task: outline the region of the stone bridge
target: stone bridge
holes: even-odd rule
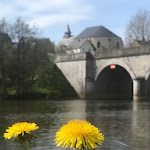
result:
[[[142,98],[150,98],[150,77],[149,79],[150,73],[150,45],[129,49],[124,49],[104,50],[97,52],[90,52],[84,53],[70,54],[63,56],[58,56],[55,62],[58,67],[62,72],[75,90],[79,96],[83,99],[100,98],[104,99],[115,98],[113,99],[120,98],[131,99],[131,98],[135,99]]]

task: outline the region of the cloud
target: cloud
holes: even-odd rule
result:
[[[18,0],[13,0],[13,4],[14,4],[18,7],[22,7],[28,11],[32,12],[36,12],[41,11],[48,10],[62,6],[62,8],[65,4],[66,5],[70,3],[70,0],[52,0],[54,1],[48,0],[37,0],[39,1],[35,0],[24,0],[26,1]]]
[[[68,18],[70,22],[75,23],[79,21],[91,19],[93,8],[92,6],[88,4],[87,0],[37,0],[24,0],[26,1],[18,0],[12,0],[10,1],[6,0],[0,2],[0,6],[1,12],[2,12],[0,18],[5,17],[10,19],[12,18],[21,16],[22,17],[31,25],[38,25],[38,26],[43,28],[48,26],[52,26],[66,22],[67,24],[67,20]]]
[[[71,14],[72,15],[64,14],[57,14],[55,15],[44,15],[37,18],[33,19],[27,22],[31,25],[31,26],[36,25],[41,27],[42,28],[49,26],[54,26],[56,24],[62,23],[66,22],[66,24],[69,18],[69,22],[75,23],[75,22],[86,19],[87,16],[82,15],[78,16]]]

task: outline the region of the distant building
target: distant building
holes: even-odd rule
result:
[[[68,24],[62,40],[58,45],[57,47],[62,46],[66,48],[67,53],[82,53],[92,51],[98,51],[108,49],[118,49],[123,47],[123,43],[121,38],[110,31],[104,27],[103,26],[89,27],[82,31],[79,35],[75,36],[71,35],[71,32],[69,26]]]
[[[7,35],[9,34],[4,33],[0,33],[0,41],[3,41],[4,42],[7,41],[11,43],[11,38]],[[4,44],[5,43],[3,43],[3,44]]]
[[[139,47],[145,45],[150,45],[150,41],[146,41],[134,40],[132,44],[131,43],[131,47]]]
[[[63,38],[70,38],[71,37],[71,33],[69,25],[67,25],[66,30],[64,34]]]
[[[8,50],[8,47],[11,47],[12,42],[10,37],[7,35],[9,34],[3,33],[0,32],[0,48],[2,48],[4,50],[6,47]],[[1,56],[0,55],[0,57],[1,57]]]

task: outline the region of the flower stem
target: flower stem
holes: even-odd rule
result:
[[[26,150],[30,150],[27,143],[26,142],[25,140],[24,145],[26,149]]]

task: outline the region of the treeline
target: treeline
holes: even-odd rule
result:
[[[75,96],[75,92],[63,75],[53,62],[56,55],[55,50],[55,44],[48,39],[44,38],[39,38],[39,30],[36,26],[31,28],[28,24],[24,22],[22,18],[18,18],[13,24],[9,24],[5,19],[0,20],[0,96],[3,98],[16,98],[20,99],[25,98],[38,98],[57,99]]]

